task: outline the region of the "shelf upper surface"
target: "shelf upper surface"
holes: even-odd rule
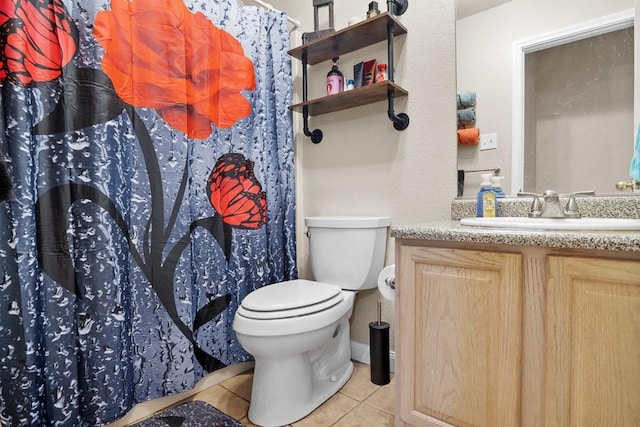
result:
[[[314,116],[342,110],[372,103],[382,101],[387,99],[387,93],[392,90],[395,98],[409,95],[407,91],[401,87],[390,81],[382,81],[369,86],[362,87],[332,95],[326,96],[290,106],[290,109],[297,112],[302,112],[304,107],[307,106],[309,115]]]
[[[287,52],[295,58],[302,60],[305,55],[310,66],[373,44],[383,41],[387,39],[387,23],[392,24],[394,29],[394,36],[402,35],[407,33],[407,29],[392,15],[387,12],[385,12],[376,16],[340,30],[321,38],[302,45]]]

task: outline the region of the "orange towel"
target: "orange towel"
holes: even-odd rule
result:
[[[469,128],[465,129],[461,129],[457,130],[457,138],[459,144],[470,145],[475,145],[479,144],[480,132],[480,128]]]

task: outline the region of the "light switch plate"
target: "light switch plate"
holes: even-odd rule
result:
[[[486,134],[481,134],[480,139],[480,150],[486,150],[497,149],[497,134],[495,133],[490,133]]]

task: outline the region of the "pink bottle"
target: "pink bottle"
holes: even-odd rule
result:
[[[340,72],[336,63],[339,58],[333,58],[333,65],[330,71],[327,75],[327,95],[337,94],[344,91],[344,81],[343,74]]]

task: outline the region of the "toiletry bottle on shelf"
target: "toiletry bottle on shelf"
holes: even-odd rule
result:
[[[375,79],[375,82],[379,82],[381,81],[388,80],[387,68],[387,64],[385,63],[380,63],[378,64],[377,65],[377,71]]]
[[[497,198],[495,193],[492,188],[492,184],[490,178],[492,174],[481,174],[482,179],[481,188],[477,195],[477,211],[476,213],[477,217],[496,217],[496,212]]]
[[[367,19],[371,18],[378,15],[380,12],[378,8],[378,3],[375,1],[369,2],[367,14]]]
[[[333,65],[330,71],[327,75],[327,95],[337,94],[344,91],[344,80],[342,72],[340,72],[338,68],[337,63],[338,58],[336,56],[333,60]]]

